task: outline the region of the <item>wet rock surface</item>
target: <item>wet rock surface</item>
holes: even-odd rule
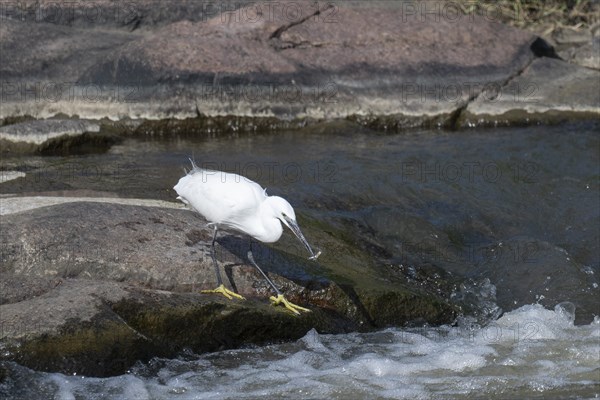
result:
[[[228,233],[218,239],[217,256],[226,284],[250,300],[230,301],[219,295],[201,294],[199,290],[214,288],[216,280],[209,251],[210,231],[204,228],[205,221],[188,210],[76,201],[3,216],[2,257],[2,292],[0,314],[5,359],[12,359],[36,369],[102,375],[123,373],[134,361],[155,356],[173,356],[186,347],[199,352],[299,338],[312,328],[331,333],[373,329],[389,325],[434,324],[451,323],[460,311],[462,305],[449,303],[450,294],[386,279],[361,251],[326,232],[317,233],[309,220],[299,220],[307,236],[326,249],[318,264],[310,262],[289,237],[271,248]],[[268,304],[271,289],[244,257],[249,249],[290,301],[309,307],[313,311],[297,316]]]

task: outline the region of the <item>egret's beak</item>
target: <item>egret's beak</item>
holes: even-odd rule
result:
[[[308,260],[315,260],[320,256],[321,252],[320,250],[315,254],[307,241],[303,235],[296,221],[292,219],[285,215],[283,216],[284,222],[307,249],[311,255]]]

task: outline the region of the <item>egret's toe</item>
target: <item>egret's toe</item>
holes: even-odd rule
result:
[[[271,302],[273,306],[278,306],[276,305],[282,304],[284,307],[292,312],[297,315],[300,315],[300,311],[308,312],[312,311],[308,309],[294,304],[290,302],[281,294],[280,293],[277,297],[273,296],[270,297]]]
[[[201,293],[218,293],[223,295],[229,299],[236,298],[241,300],[245,300],[246,299],[242,296],[226,288],[225,288],[223,284],[221,284],[221,285],[214,289],[210,290],[202,290]]]

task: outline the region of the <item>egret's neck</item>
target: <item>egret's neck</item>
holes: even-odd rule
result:
[[[259,211],[259,217],[257,222],[260,227],[258,234],[253,237],[263,242],[270,243],[277,241],[281,236],[283,232],[283,228],[281,222],[275,215],[275,211],[269,201],[270,197],[267,197],[260,206]]]

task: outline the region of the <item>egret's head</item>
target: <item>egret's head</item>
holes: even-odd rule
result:
[[[269,201],[276,217],[288,227],[309,251],[311,255],[310,259],[316,259],[321,253],[319,250],[316,255],[303,235],[296,221],[296,217],[293,207],[284,199],[277,196],[270,196]]]
[[[280,219],[286,226],[290,227],[289,222],[290,221],[296,222],[296,218],[295,213],[293,207],[289,203],[289,202],[282,198],[277,196],[270,196],[269,201],[274,212],[276,218]]]

